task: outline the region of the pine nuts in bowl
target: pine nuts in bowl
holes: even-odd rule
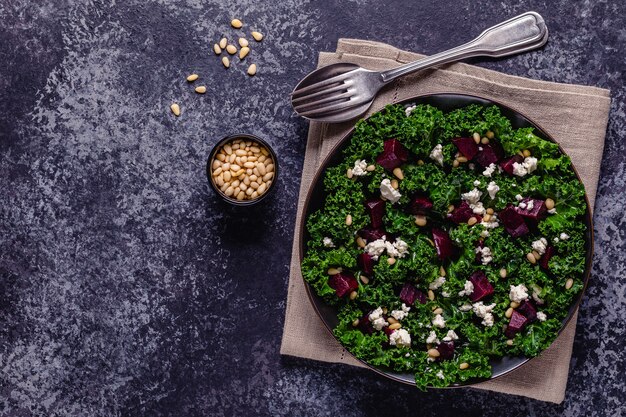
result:
[[[212,189],[225,201],[234,205],[243,206],[253,205],[261,201],[273,190],[278,172],[278,167],[276,154],[267,142],[257,136],[246,134],[234,134],[226,137],[218,142],[211,151],[207,163],[207,178]]]

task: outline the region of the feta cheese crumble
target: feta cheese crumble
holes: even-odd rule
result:
[[[524,284],[520,284],[516,286],[510,284],[510,290],[509,297],[511,301],[515,302],[520,303],[525,300],[529,297],[527,288]]]
[[[446,281],[446,278],[442,276],[439,277],[434,280],[434,281],[429,284],[429,289],[432,290],[436,290],[442,286]]]
[[[367,166],[367,162],[364,160],[356,160],[354,164],[354,168],[352,170],[353,175],[356,176],[363,176],[367,174],[367,169],[366,171]]]
[[[481,185],[481,182],[479,180],[475,180],[473,183],[474,186],[477,187]]]
[[[550,214],[557,214],[557,212],[556,208],[553,208],[546,211]]]
[[[324,247],[330,248],[334,248],[335,246],[335,245],[331,239],[332,238],[326,237],[323,238],[323,243]]]
[[[482,175],[487,177],[491,177],[493,173],[496,169],[496,165],[493,163],[492,163],[483,171]]]
[[[492,253],[490,248],[488,247],[484,247],[482,248],[478,247],[475,250],[476,254],[480,254],[482,264],[485,265],[489,264],[493,259]]]
[[[392,257],[403,258],[408,252],[408,244],[404,241],[397,237],[395,242],[390,242],[386,240],[386,236],[384,236],[380,239],[378,239],[369,243],[365,246],[364,251],[370,255],[372,259],[377,260],[386,250],[388,256]]]
[[[491,217],[487,223],[484,219],[481,221],[481,225],[485,227],[487,229],[492,229],[498,227],[499,225],[497,214],[495,214],[495,213],[491,215]],[[487,231],[487,235],[488,237],[488,233]],[[482,236],[485,237],[487,236]]]
[[[443,159],[442,146],[441,144],[437,144],[432,150],[429,156],[432,160],[436,161],[440,166],[443,166]]]
[[[384,238],[378,239],[368,243],[364,249],[364,251],[370,255],[374,260],[378,260],[379,256],[385,252],[386,248],[386,244],[385,236],[382,237]]]
[[[500,187],[493,181],[492,181],[488,184],[487,189],[487,191],[491,199],[494,199],[496,195],[496,194],[500,189]]]
[[[468,192],[461,195],[461,198],[467,202],[475,214],[483,215],[485,212],[485,210],[482,202],[479,201],[483,193],[476,188]]]
[[[537,319],[542,322],[546,320],[547,318],[546,314],[543,312],[539,311],[538,313],[537,311]]]
[[[400,347],[411,347],[411,337],[409,333],[404,329],[399,329],[390,334],[390,345]]]
[[[443,338],[443,341],[447,341],[458,340],[458,335],[453,331],[455,330],[450,330],[446,333],[448,334]]]
[[[472,282],[468,280],[466,280],[464,286],[464,290],[461,291],[457,294],[462,297],[463,296],[468,295],[468,296],[472,294],[474,290],[474,286]]]
[[[522,177],[526,175],[531,173],[537,169],[537,159],[533,157],[526,157],[522,163],[515,162],[513,165],[513,173],[514,175]]]
[[[383,312],[381,307],[378,307],[378,308],[371,312],[368,318],[372,324],[372,325],[375,329],[380,331],[384,327],[388,326],[388,322],[383,318]]]
[[[472,308],[473,308],[471,304],[464,304],[459,307],[459,309],[460,311],[465,312],[472,310]]]
[[[409,116],[416,107],[416,105],[412,105],[405,108],[405,113],[407,117]]]
[[[430,331],[428,338],[426,339],[426,343],[429,344],[437,344],[440,342],[435,332],[434,331]]]
[[[568,240],[570,236],[565,233],[561,233],[559,237],[562,240]]]
[[[484,305],[482,301],[472,305],[472,309],[476,316],[483,319],[481,324],[488,327],[492,327],[494,323],[494,318],[491,312],[495,307],[496,305],[495,303],[488,305]]]
[[[516,200],[519,201],[523,200],[523,196],[522,198],[521,194],[516,194],[518,195],[515,195]]]
[[[380,187],[380,191],[381,195],[384,199],[389,201],[392,203],[396,203],[402,196],[400,192],[392,187],[390,180],[387,178],[381,181]]]
[[[442,370],[439,370],[437,374],[435,375],[439,378],[442,379],[446,378],[445,377]]]
[[[432,324],[436,327],[440,328],[444,328],[445,326],[445,321],[442,315],[441,314],[437,314],[432,321]]]
[[[394,310],[391,312],[391,316],[397,320],[400,321],[404,319],[408,314],[411,308],[407,307],[405,303],[402,303],[401,308],[400,310]]]
[[[543,255],[545,252],[547,248],[548,241],[543,237],[538,240],[532,242],[532,247],[539,255]]]

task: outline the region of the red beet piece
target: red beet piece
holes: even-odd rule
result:
[[[541,257],[539,263],[539,265],[544,269],[549,269],[549,260],[550,260],[553,255],[554,257],[555,248],[552,246],[548,246],[545,251],[545,252]]]
[[[514,164],[517,163],[522,163],[524,159],[521,155],[515,155],[505,160],[504,160],[499,164],[502,169],[510,175],[513,175]]]
[[[371,276],[373,273],[374,262],[371,256],[367,253],[362,253],[357,256],[357,264],[361,270],[365,275],[367,275]]]
[[[506,230],[512,237],[520,237],[525,235],[529,233],[529,229],[522,216],[518,213],[513,205],[509,204],[507,207],[498,214],[498,218],[500,219]]]
[[[440,355],[437,360],[445,360],[452,359],[454,352],[455,347],[453,341],[448,341],[450,342],[442,342],[437,345],[436,348],[439,351]]]
[[[474,158],[474,160],[484,168],[488,167],[492,163],[497,164],[500,159],[504,156],[504,152],[500,144],[493,141],[488,144],[480,145],[481,148]]]
[[[545,205],[544,200],[536,199],[527,197],[521,200],[516,210],[522,217],[536,221],[545,216],[547,209]],[[525,206],[526,208],[522,209],[519,205]],[[527,207],[532,206],[531,210]]]
[[[452,139],[452,141],[456,146],[461,154],[469,160],[473,159],[475,155],[479,152],[478,146],[472,137],[461,137]]]
[[[422,215],[426,214],[432,209],[433,205],[432,201],[428,197],[421,195],[415,195],[411,201],[409,207],[409,213],[416,215]]]
[[[435,244],[437,255],[440,260],[444,260],[453,256],[454,254],[454,247],[451,239],[446,231],[437,228],[433,228],[432,231],[433,236],[433,240]]]
[[[483,271],[476,271],[469,277],[469,281],[475,286],[473,292],[469,295],[471,302],[476,302],[481,300],[493,294],[494,289]]]
[[[396,139],[389,139],[384,142],[384,150],[376,159],[377,163],[389,171],[391,171],[397,167],[408,161],[409,151]]]
[[[345,296],[354,290],[358,289],[358,284],[356,280],[352,274],[342,272],[338,274],[331,276],[328,283],[331,288],[335,289],[336,295],[341,298]]]
[[[409,306],[413,305],[417,301],[424,305],[427,301],[426,295],[410,283],[405,283],[401,290],[399,297],[402,302]]]
[[[473,211],[467,202],[464,199],[459,206],[455,208],[452,212],[448,214],[448,218],[457,224],[465,223],[474,215]]]
[[[504,332],[507,338],[512,338],[524,328],[528,321],[528,319],[523,315],[516,310],[513,310],[512,317],[511,315],[510,321]]]
[[[385,213],[385,202],[378,198],[375,199],[370,199],[365,202],[366,209],[368,210],[370,216],[371,224],[372,228],[377,229],[383,226],[383,217]]]
[[[359,319],[359,323],[358,327],[362,332],[366,334],[370,334],[374,333],[374,329],[369,319],[369,313],[363,316]]]
[[[384,327],[383,330],[386,335],[389,336],[396,330],[394,329],[389,329],[389,327]]]
[[[527,318],[529,323],[535,321],[537,318],[537,311],[535,307],[531,301],[528,300],[524,300],[519,306],[516,310],[520,313]]]
[[[357,232],[359,236],[360,236],[368,242],[376,240],[381,239],[385,236],[388,236],[387,232],[384,229],[380,228],[375,229],[370,227],[365,227]]]

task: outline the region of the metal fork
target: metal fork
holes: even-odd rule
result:
[[[364,69],[355,64],[345,63],[334,64],[317,69],[305,77],[296,87],[292,93],[292,104],[297,114],[311,120],[329,122],[338,122],[350,120],[364,113],[371,105],[378,91],[384,86],[399,77],[416,71],[459,60],[478,56],[501,57],[528,51],[543,46],[548,40],[548,31],[543,18],[537,12],[527,12],[485,30],[475,39],[462,45],[437,54],[387,71],[379,72]]]

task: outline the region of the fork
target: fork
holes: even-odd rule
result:
[[[497,58],[528,51],[543,46],[548,40],[548,31],[543,18],[537,13],[532,11],[524,13],[485,30],[473,40],[460,46],[448,50],[386,71],[378,72],[365,69],[355,64],[347,63],[332,64],[313,71],[298,83],[291,95],[293,107],[297,114],[310,120],[328,122],[340,122],[350,120],[364,113],[371,105],[376,95],[381,88],[399,77],[420,70],[472,57],[485,56]]]

